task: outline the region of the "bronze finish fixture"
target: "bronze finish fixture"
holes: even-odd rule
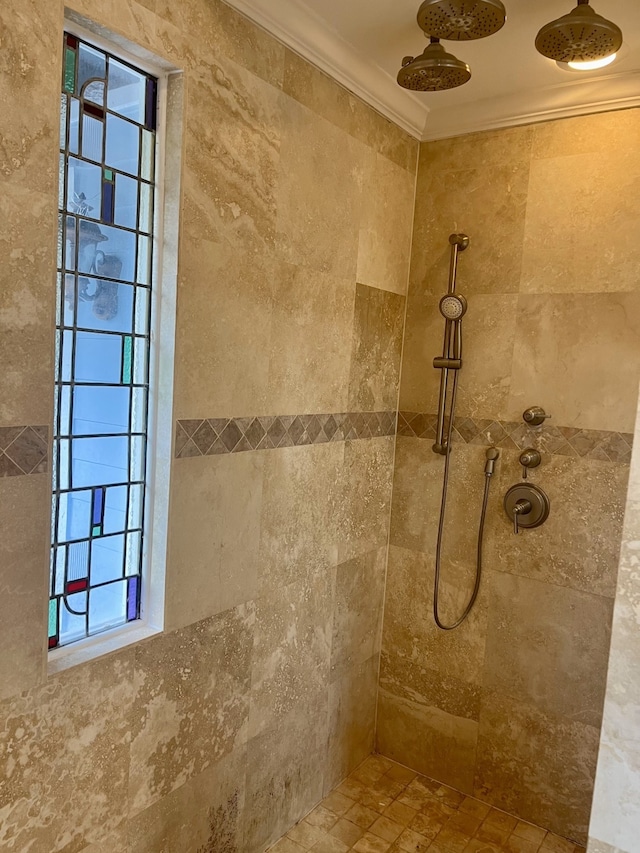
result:
[[[424,0],[418,11],[418,25],[429,35],[447,40],[474,40],[490,36],[502,28],[506,19],[506,10],[501,0],[477,0],[473,2],[466,0]]]
[[[507,492],[504,499],[504,508],[507,515],[514,523],[514,534],[518,534],[521,528],[530,529],[540,526],[547,520],[550,510],[550,501],[547,495],[539,486],[529,483],[522,483],[512,486]]]
[[[534,406],[527,409],[523,412],[523,419],[528,426],[539,426],[544,423],[545,420],[551,418],[551,415],[546,414],[545,410],[539,406]]]
[[[445,327],[442,357],[436,357],[433,362],[434,368],[442,370],[440,385],[436,438],[432,450],[441,455],[447,454],[448,441],[444,437],[447,393],[450,370],[457,371],[462,368],[462,330],[461,321],[467,308],[467,303],[464,297],[456,294],[457,265],[459,252],[463,251],[469,246],[469,237],[464,234],[451,234],[449,238],[451,250],[448,289],[447,293],[440,301],[440,310],[445,319]],[[455,398],[457,391],[457,373],[452,388],[450,422],[452,424],[455,405]]]
[[[448,489],[453,429],[459,373],[462,366],[462,319],[467,309],[466,299],[455,292],[459,251],[465,251],[469,244],[469,236],[459,233],[449,235],[451,249],[448,290],[440,302],[440,311],[445,320],[443,356],[434,359],[434,367],[442,371],[441,376],[436,441],[432,449],[445,457],[441,503],[436,543],[433,609],[434,620],[438,628],[447,631],[455,629],[465,621],[477,600],[481,581],[484,531],[491,479],[494,474],[496,461],[499,457],[499,449],[490,446],[486,452],[486,462],[484,470],[485,484],[478,534],[476,558],[476,576],[472,594],[461,616],[452,624],[445,624],[440,617],[439,599],[442,549]],[[447,433],[445,438],[445,415],[450,370],[453,374],[450,397]]]
[[[589,4],[589,0],[578,0],[578,5],[569,13],[553,21],[541,28],[536,37],[535,44],[537,51],[548,58],[564,63],[595,61],[609,56],[620,49],[623,39],[622,31],[616,24],[597,14]]]
[[[430,43],[421,55],[417,57],[407,56],[402,60],[402,67],[398,73],[397,80],[400,86],[413,91],[423,92],[432,91],[442,91],[458,87],[468,82],[471,77],[471,71],[468,65],[446,51],[437,38],[431,37]]]
[[[528,469],[532,469],[538,467],[541,463],[541,454],[536,448],[527,448],[520,454],[519,461],[523,469],[523,479],[527,480],[527,475]]]

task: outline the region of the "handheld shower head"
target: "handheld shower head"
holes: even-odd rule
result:
[[[501,0],[450,0],[424,0],[418,12],[418,24],[429,35],[448,40],[474,40],[490,36],[501,29],[506,19],[506,10]]]
[[[464,296],[452,294],[447,294],[440,299],[439,308],[443,317],[448,320],[457,321],[461,320],[467,310],[467,302]]]

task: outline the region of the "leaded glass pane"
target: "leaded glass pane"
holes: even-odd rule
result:
[[[156,94],[157,80],[77,38],[66,34],[61,99],[60,159],[55,414],[49,636],[50,649],[139,618],[140,582],[144,525],[151,271]]]

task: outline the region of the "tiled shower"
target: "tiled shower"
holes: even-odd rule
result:
[[[289,830],[374,752],[483,803],[582,843],[586,841],[599,739],[639,372],[640,320],[636,249],[622,236],[637,223],[639,112],[634,109],[421,144],[219,0],[69,1],[66,14],[130,49],[135,44],[182,74],[181,136],[168,140],[174,173],[179,171],[177,291],[173,428],[164,632],[53,674],[47,671],[46,629],[52,405],[58,133],[63,4],[12,0],[0,10],[3,49],[1,165],[3,222],[0,298],[0,505],[2,597],[0,601],[0,850],[24,853],[259,853]],[[432,625],[433,550],[443,461],[431,452],[437,389],[431,361],[442,343],[437,301],[446,288],[449,234],[460,229],[472,238],[459,266],[459,289],[469,300],[446,543],[444,606],[459,607],[469,589],[486,445],[502,451],[488,515],[485,579],[469,623],[447,636]],[[532,443],[541,449],[543,464],[530,476],[550,493],[553,511],[545,526],[516,537],[502,509],[503,493],[521,477],[517,453]],[[520,416],[529,405],[543,405],[553,417],[542,429],[528,431]]]

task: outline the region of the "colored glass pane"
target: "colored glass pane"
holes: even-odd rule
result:
[[[128,384],[131,382],[132,366],[132,339],[129,335],[123,338],[122,373],[122,384]]]
[[[137,618],[138,606],[138,594],[139,578],[136,575],[128,580],[127,595],[127,620],[131,621]]]
[[[76,51],[70,47],[68,45],[65,50],[64,73],[64,87],[66,91],[73,94],[75,90],[76,62]]]
[[[144,517],[149,344],[150,334],[156,80],[77,37],[67,36],[64,47],[64,71],[60,105],[60,210],[57,258],[55,432],[52,470],[53,496],[50,607],[59,620],[49,645],[62,645],[138,618]]]
[[[56,598],[50,600],[49,604],[48,627],[48,634],[50,638],[55,638],[58,631],[58,602]]]

